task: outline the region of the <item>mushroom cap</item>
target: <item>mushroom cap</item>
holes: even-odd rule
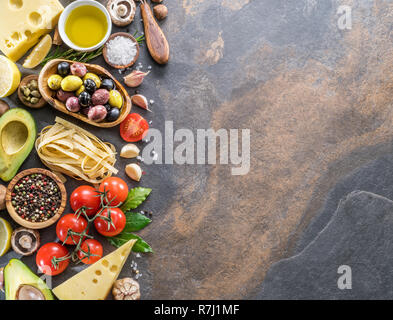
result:
[[[34,252],[38,250],[40,243],[40,235],[38,231],[25,228],[22,227],[17,229],[12,233],[11,242],[12,247],[15,252],[24,256],[28,256],[33,254]]]
[[[111,17],[112,21],[116,26],[123,27],[129,25],[133,21],[136,11],[136,5],[134,0],[109,0],[107,4],[107,8]]]
[[[28,285],[24,284],[19,287],[16,293],[16,300],[46,300],[44,294],[37,288],[31,285]]]

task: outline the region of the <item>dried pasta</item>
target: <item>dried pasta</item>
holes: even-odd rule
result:
[[[62,173],[79,180],[84,180],[93,184],[98,184],[105,178],[118,173],[118,170],[114,167],[116,160],[116,151],[114,146],[110,143],[104,142],[89,132],[61,118],[56,117],[55,124],[44,128],[41,132],[35,143],[35,147],[40,158],[43,163],[52,170]]]

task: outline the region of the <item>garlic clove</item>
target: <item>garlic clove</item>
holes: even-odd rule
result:
[[[139,148],[135,145],[133,144],[128,144],[124,146],[121,151],[120,156],[124,158],[134,158],[138,156],[139,156],[140,152]]]
[[[125,171],[128,176],[132,179],[138,182],[139,182],[142,176],[142,171],[139,165],[135,164],[130,164],[126,166]]]
[[[149,108],[149,103],[146,97],[140,94],[136,94],[131,97],[131,100],[132,104],[137,106],[143,109],[150,111]]]
[[[139,86],[142,84],[145,77],[146,76],[150,73],[150,71],[146,73],[138,70],[133,70],[130,74],[125,77],[124,76],[124,81],[127,86],[130,87],[134,88]]]

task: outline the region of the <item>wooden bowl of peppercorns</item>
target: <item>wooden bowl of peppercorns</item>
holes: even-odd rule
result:
[[[21,172],[12,179],[7,188],[6,199],[6,207],[8,212],[15,222],[22,226],[32,229],[42,229],[48,227],[56,222],[60,218],[66,207],[67,195],[65,187],[59,178],[53,172],[39,168],[33,168]]]

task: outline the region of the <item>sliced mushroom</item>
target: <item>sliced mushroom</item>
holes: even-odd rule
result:
[[[3,293],[4,291],[4,268],[0,268],[0,289]]]
[[[40,235],[38,231],[24,228],[18,228],[12,233],[11,242],[12,247],[15,252],[24,256],[28,256],[33,254],[38,248],[40,244]]]
[[[31,285],[21,285],[18,289],[16,295],[16,300],[46,300],[44,294],[37,288]]]
[[[1,185],[0,186],[0,210],[4,210],[6,207],[5,201],[6,193],[7,190],[5,186]]]
[[[129,25],[133,21],[136,11],[136,5],[134,0],[109,0],[107,4],[107,8],[110,14],[112,21],[116,26],[123,27]]]
[[[138,282],[131,278],[123,278],[125,279],[120,279],[115,282],[112,292],[113,296],[115,300],[139,300],[141,296],[140,293],[140,287]]]

